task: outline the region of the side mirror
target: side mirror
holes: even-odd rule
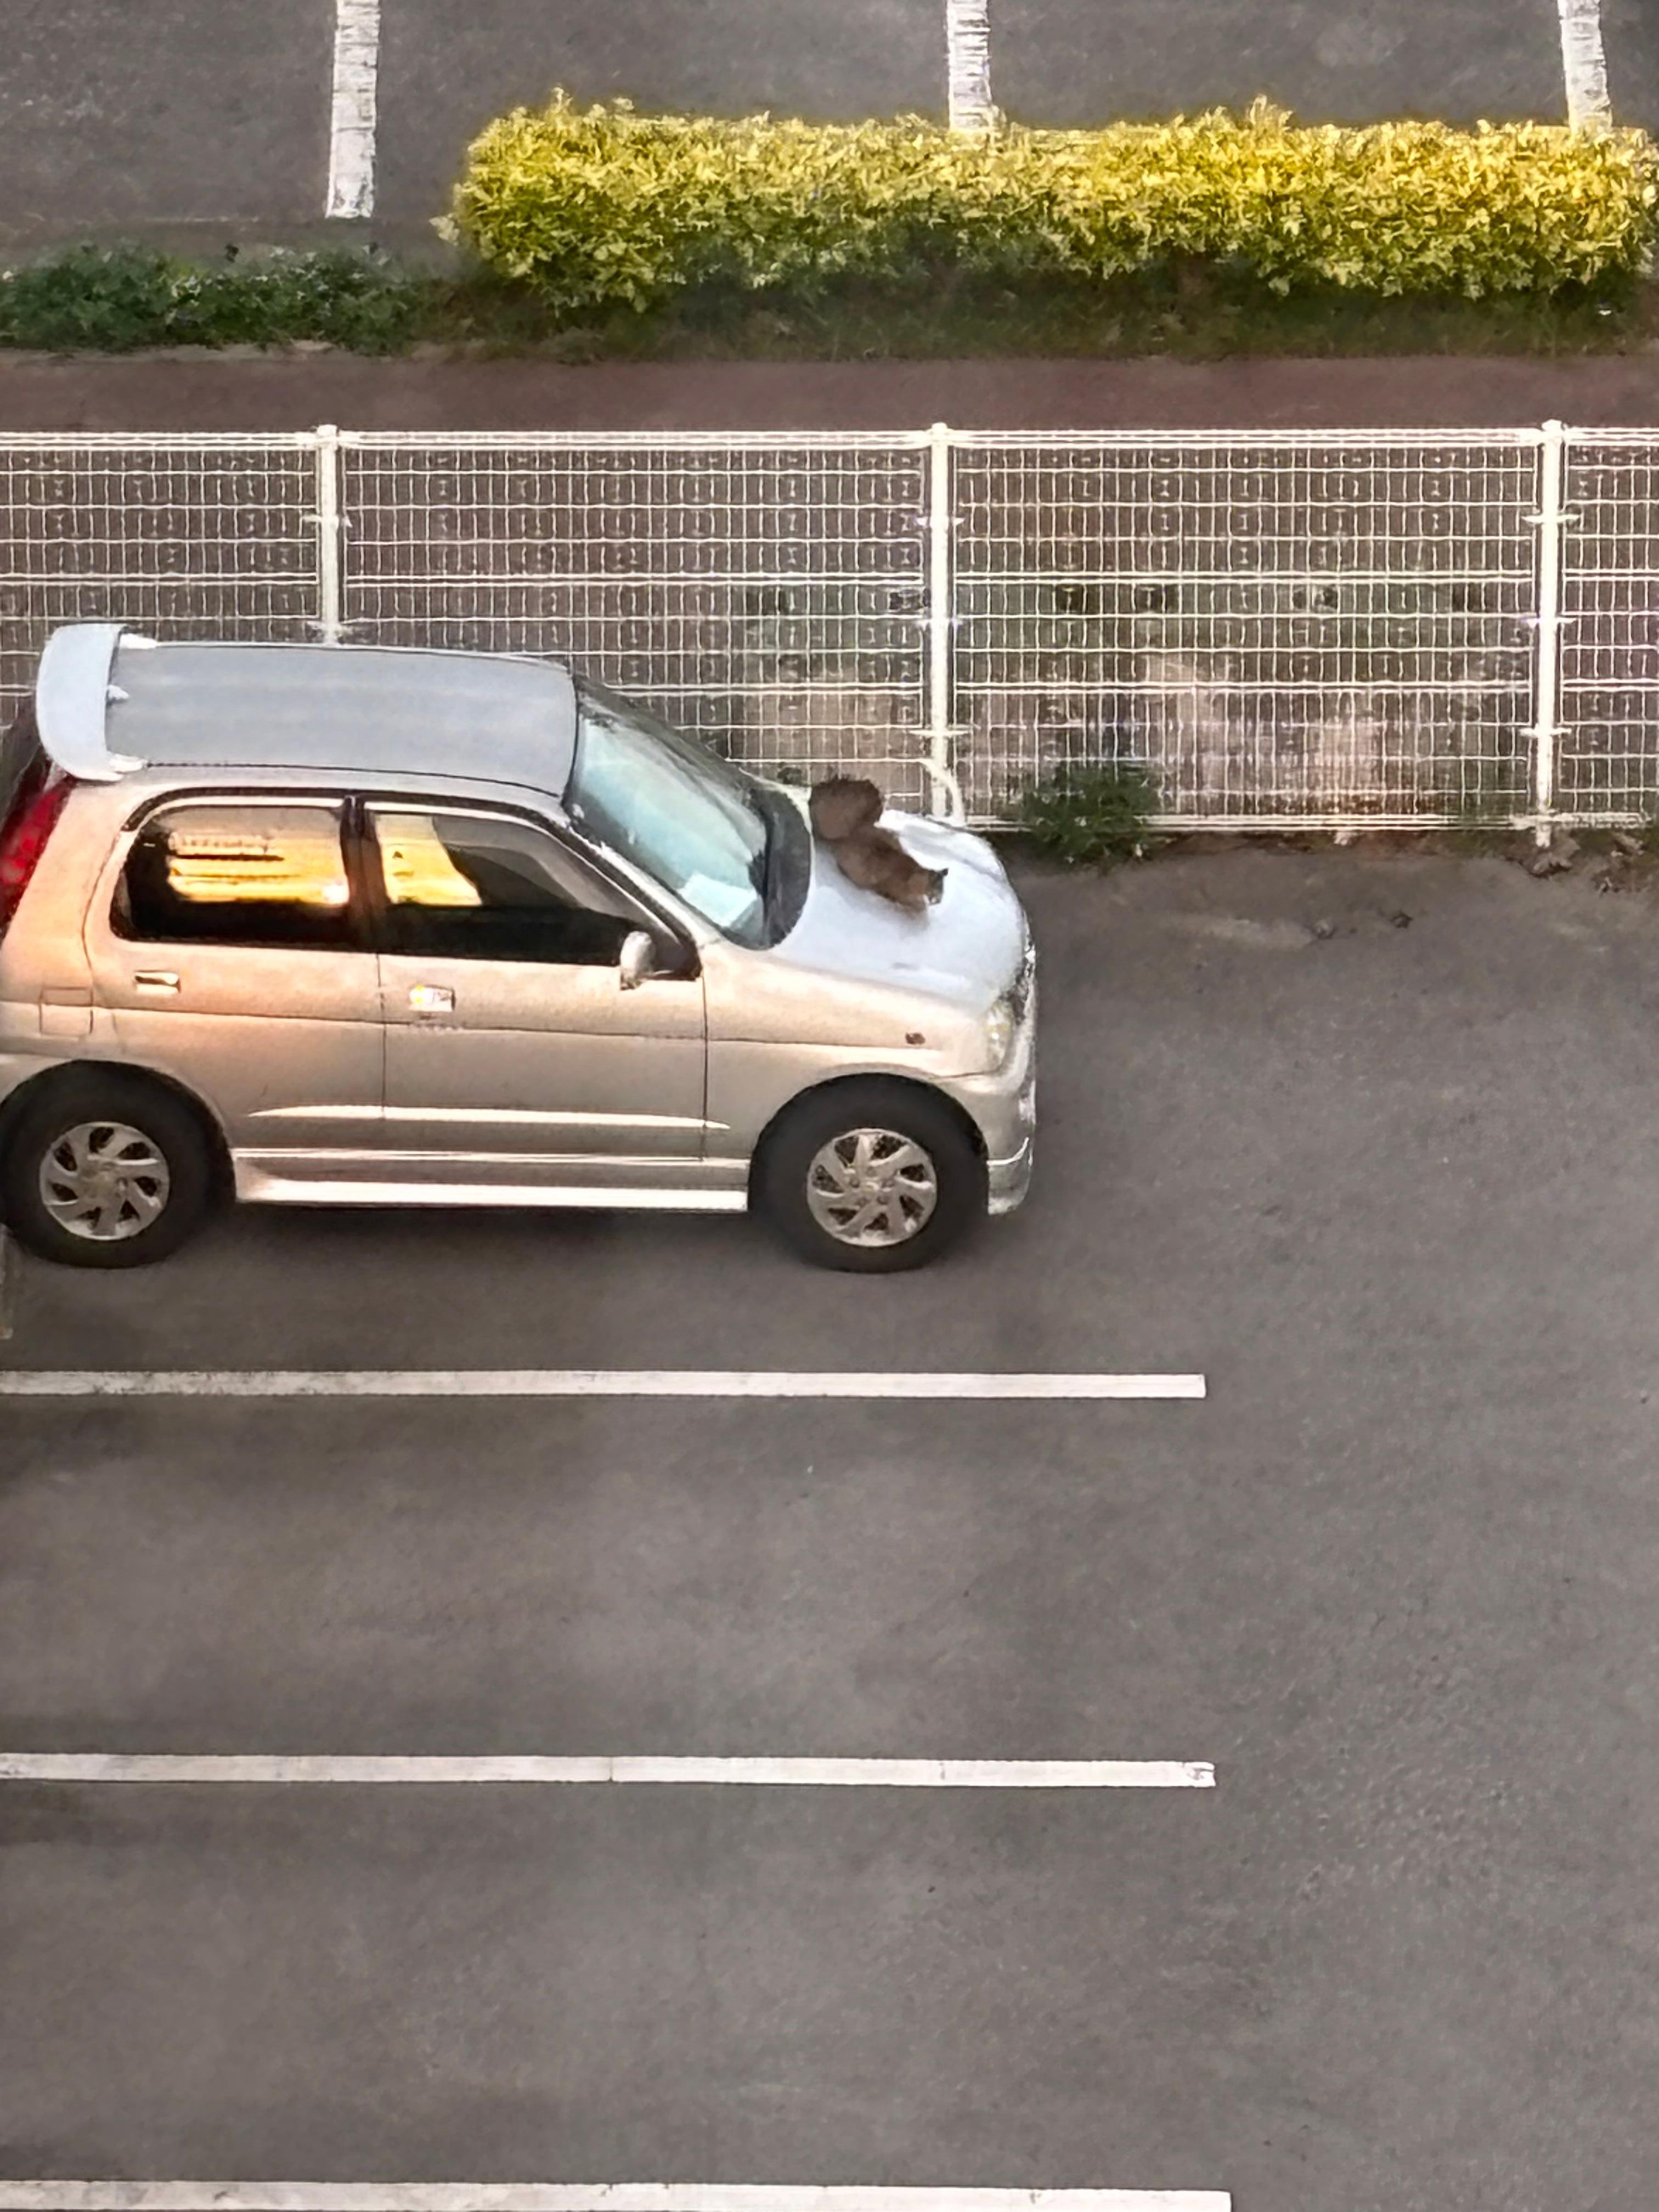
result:
[[[618,984],[623,991],[635,989],[659,972],[658,949],[650,933],[642,929],[629,933],[623,939],[618,957]]]

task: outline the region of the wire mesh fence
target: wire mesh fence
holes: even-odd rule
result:
[[[0,437],[0,698],[9,711],[31,684],[34,660],[52,630],[64,623],[119,616],[141,629],[165,636],[290,641],[313,635],[320,608],[313,437]]]
[[[1132,435],[1087,441],[1077,438],[967,440],[957,455],[959,773],[974,812],[1001,813],[1021,785],[1056,768],[1133,763],[1150,769],[1170,817],[1194,821],[1524,811],[1531,708],[1534,455],[1524,440],[1151,440]]]
[[[459,440],[447,443],[374,437],[343,441],[343,617],[354,640],[546,653],[564,658],[741,761],[805,781],[848,766],[881,780],[902,805],[926,804],[925,532],[927,440]]]
[[[1565,468],[1559,710],[1560,727],[1554,779],[1554,805],[1564,812],[1588,817],[1647,816],[1659,805],[1659,441],[1650,433],[1577,433],[1567,445]]]
[[[1261,828],[1478,820],[1628,820],[1659,807],[1659,436],[1549,427],[1510,432],[1417,433],[521,434],[0,438],[0,697],[18,697],[45,637],[63,621],[118,616],[157,635],[302,638],[523,651],[564,657],[749,765],[804,783],[838,769],[875,775],[902,806],[963,801],[972,819],[1004,820],[1023,787],[1059,769],[1146,769],[1171,824]]]

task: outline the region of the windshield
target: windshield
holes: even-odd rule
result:
[[[767,913],[769,819],[750,779],[696,743],[599,686],[586,682],[578,687],[578,739],[566,804],[576,826],[630,860],[726,935],[750,948],[763,945],[769,937]]]

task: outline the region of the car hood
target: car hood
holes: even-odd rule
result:
[[[929,817],[890,811],[882,820],[921,865],[947,871],[940,901],[914,916],[874,892],[860,889],[842,874],[831,848],[814,841],[808,895],[795,927],[773,949],[773,957],[805,969],[929,994],[972,1015],[981,1012],[1013,983],[1023,956],[1027,930],[1023,909],[994,850],[983,838]]]

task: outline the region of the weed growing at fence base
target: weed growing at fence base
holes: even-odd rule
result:
[[[1103,868],[1144,855],[1152,837],[1151,821],[1158,800],[1152,775],[1139,766],[1121,763],[1097,767],[1063,766],[1018,794],[1013,807],[1012,819],[1038,848],[1067,866]]]

